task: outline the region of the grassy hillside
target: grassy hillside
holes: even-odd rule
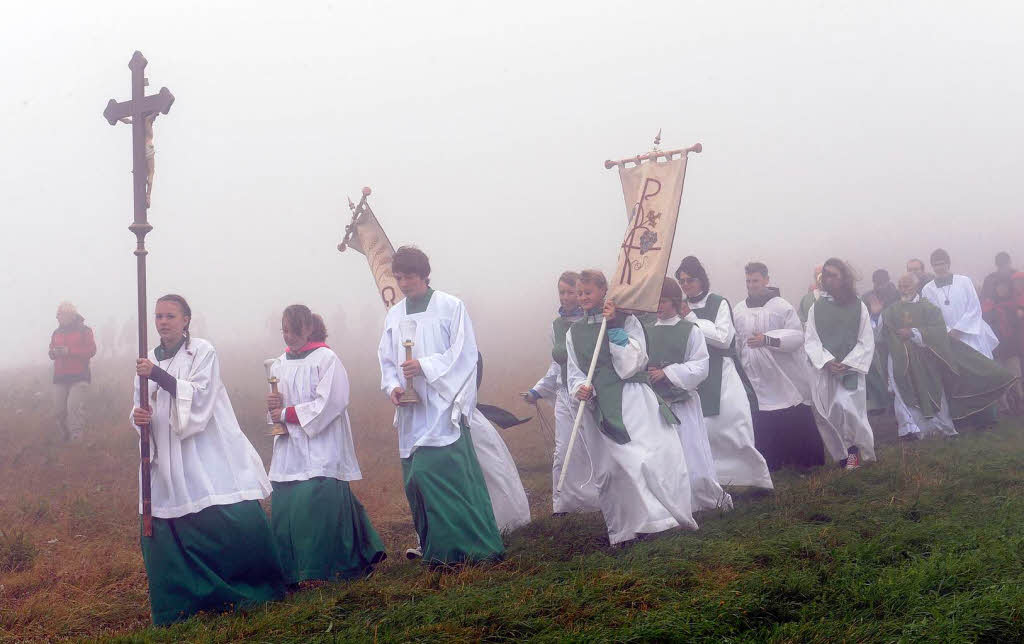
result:
[[[319,640],[405,641],[451,639],[506,641],[534,638],[542,640],[607,640],[943,641],[1024,641],[1024,437],[1019,427],[1003,426],[999,430],[952,440],[890,446],[881,451],[882,463],[850,473],[827,468],[805,477],[781,475],[774,495],[740,499],[734,512],[702,517],[699,533],[673,533],[625,548],[608,548],[599,516],[542,519],[509,536],[509,558],[503,563],[442,574],[409,564],[392,565],[366,582],[330,585],[300,593],[283,602],[240,615],[196,618],[172,628],[146,630],[129,638],[159,641],[247,639],[284,642]]]
[[[508,558],[504,563],[440,573],[404,561],[397,555],[412,539],[411,523],[400,486],[389,407],[371,387],[355,393],[361,404],[353,412],[357,448],[366,479],[353,485],[393,555],[370,580],[346,584],[327,584],[246,613],[199,617],[167,629],[149,629],[146,580],[137,544],[135,435],[126,424],[123,378],[99,364],[95,372],[91,432],[82,444],[66,445],[55,440],[49,415],[48,376],[43,370],[3,382],[6,395],[0,402],[0,607],[0,641],[82,638],[166,641],[318,641],[537,640],[874,641],[1024,641],[1024,426],[1007,421],[996,431],[916,444],[893,444],[891,424],[876,427],[881,463],[848,473],[825,467],[804,477],[789,473],[777,477],[773,495],[739,497],[733,513],[701,515],[699,533],[672,532],[622,549],[609,548],[599,515],[550,518],[550,439],[536,422],[503,433],[517,459],[537,521],[507,538]],[[265,382],[239,368],[231,395],[237,413],[266,459],[268,447],[260,407]],[[511,391],[530,374],[520,373],[492,383],[493,391]],[[517,409],[512,402],[493,395],[484,398]]]

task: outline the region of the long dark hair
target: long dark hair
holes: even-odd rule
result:
[[[675,273],[675,277],[678,282],[680,274],[684,273],[699,280],[702,285],[702,292],[707,293],[710,289],[710,282],[706,270],[696,256],[690,256],[684,257]]]
[[[190,325],[192,317],[192,312],[189,305],[183,296],[176,294],[167,294],[157,299],[157,302],[172,302],[178,305],[181,310],[183,315],[190,319],[185,325],[184,329],[185,343],[184,348],[188,350],[191,338],[190,333]]]
[[[855,278],[852,270],[847,263],[840,259],[833,257],[824,262],[823,267],[831,267],[837,269],[840,274],[840,283],[836,292],[829,293],[839,305],[845,305],[857,298],[857,294],[854,285]]]

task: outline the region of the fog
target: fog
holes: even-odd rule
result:
[[[100,116],[109,98],[129,98],[128,60],[137,48],[149,59],[150,93],[166,85],[177,98],[170,114],[156,120],[156,175],[148,238],[150,302],[167,291],[184,294],[195,312],[194,333],[218,343],[250,344],[255,372],[268,351],[280,350],[279,311],[299,301],[327,316],[333,344],[370,358],[384,313],[363,257],[335,249],[350,214],[345,200],[371,185],[371,203],[394,244],[416,243],[432,257],[434,286],[466,298],[483,351],[495,359],[534,360],[543,372],[547,325],[557,305],[554,280],[564,269],[613,268],[626,217],[618,177],[602,161],[643,153],[661,128],[664,148],[703,143],[705,152],[690,158],[672,264],[691,252],[705,260],[715,289],[734,299],[743,297],[743,263],[764,260],[785,297],[798,301],[816,264],[832,254],[849,259],[869,289],[871,271],[882,266],[897,276],[907,258],[947,247],[956,270],[980,281],[1000,249],[1017,258],[1019,204],[1024,196],[1021,115],[1024,111],[1023,10],[1019,3],[907,2],[647,2],[247,2],[37,2],[6,8],[3,23],[0,178],[6,237],[1,278],[7,307],[0,326],[7,366],[43,362],[57,302],[71,299],[98,334],[129,326],[135,309],[129,126],[112,127]]]

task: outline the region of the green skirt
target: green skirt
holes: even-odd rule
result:
[[[401,459],[405,489],[425,561],[430,564],[446,564],[492,560],[500,560],[504,554],[504,547],[497,527],[485,482],[472,444],[469,429],[463,424],[460,438],[453,444],[442,447],[417,447],[409,458]]]
[[[328,477],[316,477],[305,481],[273,482],[271,528],[279,551],[286,580],[291,583],[309,580],[332,580],[349,579],[364,576],[379,562],[386,558],[385,550],[363,507],[351,491],[348,482]]]
[[[228,505],[211,506],[195,513],[172,519],[153,518],[153,537],[145,537],[140,535],[142,553],[149,583],[152,618],[155,625],[164,625],[183,620],[200,611],[220,611],[246,607],[284,597],[284,581],[279,558],[265,513],[257,501],[251,500]]]

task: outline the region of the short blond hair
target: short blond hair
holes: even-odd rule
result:
[[[558,283],[564,283],[569,284],[575,286],[576,282],[580,279],[579,273],[572,271],[565,271],[559,276]]]
[[[602,271],[595,269],[585,269],[580,271],[578,281],[582,283],[591,284],[595,285],[604,290],[607,290],[608,286],[607,280]]]

